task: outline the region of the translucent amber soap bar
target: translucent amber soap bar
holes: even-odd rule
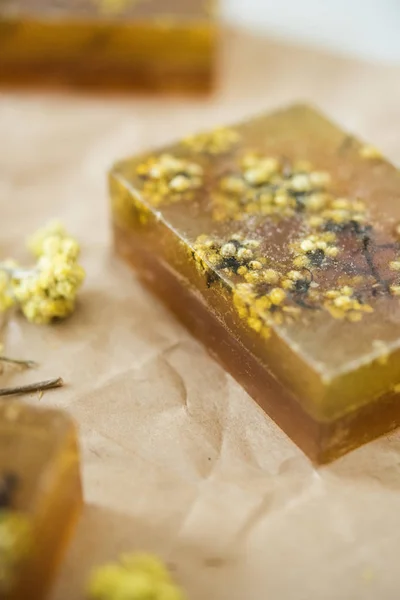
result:
[[[104,86],[133,88],[137,89],[205,91],[211,87],[213,79],[216,39],[216,21],[213,6],[209,0],[0,0],[0,82],[12,83],[51,82],[90,86]]]
[[[325,462],[400,424],[400,173],[372,147],[365,146],[307,106],[296,106],[237,125],[193,136],[160,151],[119,162],[111,172],[111,195],[115,242],[118,252],[137,268],[139,274],[299,446],[316,462]]]
[[[40,600],[44,598],[58,562],[61,557],[70,533],[81,508],[82,500],[76,433],[74,426],[70,419],[59,411],[37,409],[8,401],[0,403],[0,599],[5,600]]]

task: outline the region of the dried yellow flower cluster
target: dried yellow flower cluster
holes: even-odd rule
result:
[[[13,263],[1,263],[0,268],[0,310],[6,310],[14,304],[18,306],[29,321],[38,324],[46,324],[55,319],[61,319],[70,315],[75,307],[77,292],[83,282],[85,275],[83,268],[78,264],[80,249],[78,242],[68,235],[63,226],[58,223],[50,223],[47,227],[35,234],[27,245],[38,260],[35,266],[31,269],[24,269]]]
[[[349,199],[336,196],[331,189],[332,178],[329,172],[314,169],[312,164],[303,160],[290,161],[286,159],[262,155],[254,152],[247,152],[237,159],[237,169],[218,176],[216,189],[211,195],[212,217],[214,221],[232,222],[231,234],[224,237],[201,235],[193,243],[192,254],[198,270],[206,275],[208,287],[218,280],[218,273],[228,276],[232,289],[234,307],[250,328],[268,338],[271,323],[281,324],[298,316],[305,311],[326,310],[333,318],[359,322],[366,313],[374,312],[368,300],[368,285],[372,286],[372,294],[379,295],[389,293],[394,296],[400,295],[400,281],[387,281],[380,276],[374,264],[372,254],[379,248],[374,241],[374,232],[369,222],[365,204],[358,199]],[[293,219],[300,223],[297,234],[283,241],[285,259],[278,265],[269,253],[264,239],[256,235],[251,239],[236,231],[240,227],[243,231],[243,222],[251,222],[251,229],[257,230],[258,224],[270,221],[282,223]],[[346,268],[325,287],[320,273],[333,273],[341,261],[345,261],[350,243],[356,245],[360,266],[353,264]],[[400,271],[400,259],[395,258],[388,265],[391,271]]]
[[[238,160],[238,169],[233,173],[222,177],[213,196],[214,211],[213,218],[217,221],[235,220],[242,221],[252,215],[263,217],[275,217],[280,219],[293,217],[300,210],[311,215],[327,207],[332,200],[327,190],[331,182],[330,175],[324,171],[312,170],[312,166],[306,161],[297,161],[292,165],[274,157],[264,156],[254,152],[247,152]]]
[[[197,134],[189,136],[182,140],[182,144],[193,152],[214,155],[222,154],[232,149],[232,147],[236,145],[240,139],[240,135],[235,130],[223,127],[219,127],[210,132]]]
[[[260,244],[257,240],[243,238],[242,234],[234,234],[228,241],[220,241],[212,238],[206,235],[199,236],[194,245],[194,249],[193,256],[200,272],[205,272],[209,271],[209,265],[218,269],[228,275],[235,273],[245,276],[245,278],[250,277],[250,272],[254,275],[261,270],[266,261],[255,252]]]
[[[309,217],[308,221],[308,225],[313,228],[323,229],[329,226],[332,230],[340,231],[349,226],[355,227],[359,227],[366,223],[367,217],[365,204],[359,200],[351,200],[344,198],[337,198],[331,197],[328,202],[321,206],[322,210]]]
[[[281,324],[289,318],[297,316],[301,310],[298,307],[286,304],[288,293],[281,287],[270,287],[266,285],[254,285],[247,283],[237,284],[234,290],[233,297],[234,305],[240,317],[246,320],[249,327],[267,339],[270,335],[270,326],[273,322],[277,324]]]
[[[356,296],[355,290],[349,286],[344,286],[341,288],[327,291],[325,295],[325,306],[334,318],[341,319],[346,319],[354,322],[362,320],[363,313],[373,313],[373,308],[369,305],[361,302]]]
[[[332,258],[336,258],[339,253],[339,249],[334,245],[336,241],[336,234],[333,232],[324,232],[326,233],[311,234],[300,240],[298,240],[291,245],[291,251],[296,255],[293,261],[293,265],[297,268],[307,267],[308,268],[315,266],[320,267],[326,259]]]
[[[145,197],[150,201],[152,205],[157,206],[162,203],[171,203],[180,201],[184,199],[191,199],[193,196],[193,191],[197,190],[202,186],[203,180],[203,170],[201,166],[195,163],[184,160],[168,154],[163,154],[157,158],[151,157],[137,167],[136,171],[139,176],[144,182],[142,191]]]
[[[330,287],[326,289],[319,282],[318,274],[329,269],[340,254],[339,244],[339,234],[331,231],[309,234],[286,245],[292,256],[291,260],[292,268],[286,271],[284,264],[276,265],[265,253],[263,239],[248,238],[238,232],[224,238],[207,235],[201,235],[196,239],[191,252],[199,272],[205,276],[209,288],[218,278],[217,273],[227,277],[232,290],[234,307],[241,318],[245,320],[250,328],[266,338],[270,336],[272,323],[280,325],[296,318],[305,310],[327,310],[332,317],[353,322],[361,320],[364,314],[373,312],[373,308],[366,301],[359,287],[363,285],[364,277],[360,275],[352,278],[355,286],[341,284],[342,277],[330,283]],[[392,285],[389,290],[392,295],[400,294],[400,286]],[[390,266],[393,270],[400,269],[400,261],[393,261]]]
[[[185,596],[173,581],[167,569],[159,559],[152,555],[144,555],[123,556],[119,562],[101,567],[94,571],[89,582],[88,596],[92,600],[185,600]]]
[[[4,271],[0,271],[0,312],[5,312],[14,305],[14,299],[10,288],[9,275]]]

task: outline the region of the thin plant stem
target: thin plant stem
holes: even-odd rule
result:
[[[10,396],[15,395],[22,395],[36,392],[40,392],[51,389],[62,387],[64,383],[63,379],[60,377],[58,378],[44,381],[27,385],[7,388],[0,388],[0,397]]]
[[[31,360],[27,360],[15,359],[8,357],[4,356],[0,356],[0,362],[28,368],[34,368],[38,366],[37,362]]]

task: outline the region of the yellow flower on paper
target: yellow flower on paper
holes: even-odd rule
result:
[[[92,600],[185,600],[184,594],[173,581],[167,569],[159,559],[149,554],[123,556],[118,563],[109,564],[96,569],[91,575],[88,588],[88,597]]]
[[[46,226],[38,230],[33,235],[28,238],[27,243],[27,247],[32,253],[35,257],[39,257],[43,252],[43,246],[46,241],[50,238],[55,237],[58,239],[62,239],[68,236],[65,228],[61,222],[57,220],[52,220],[46,224]]]
[[[68,235],[61,223],[52,222],[29,239],[28,246],[38,259],[36,265],[30,269],[19,268],[16,264],[6,263],[0,264],[0,311],[4,311],[12,305],[17,304],[27,319],[33,323],[46,324],[56,318],[60,319],[68,316],[74,311],[77,293],[85,277],[84,269],[78,264],[80,249],[78,242]]]
[[[0,312],[4,312],[13,306],[14,303],[14,299],[10,291],[9,284],[9,277],[6,272],[0,270]]]

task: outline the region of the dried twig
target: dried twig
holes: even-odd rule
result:
[[[38,365],[39,364],[34,361],[30,360],[25,360],[15,359],[4,356],[0,356],[0,363],[6,363],[18,366],[20,366],[28,368],[34,368],[38,366]]]
[[[15,395],[21,395],[36,392],[40,392],[51,389],[60,387],[64,385],[64,382],[62,378],[53,379],[27,385],[0,389],[0,397]]]

